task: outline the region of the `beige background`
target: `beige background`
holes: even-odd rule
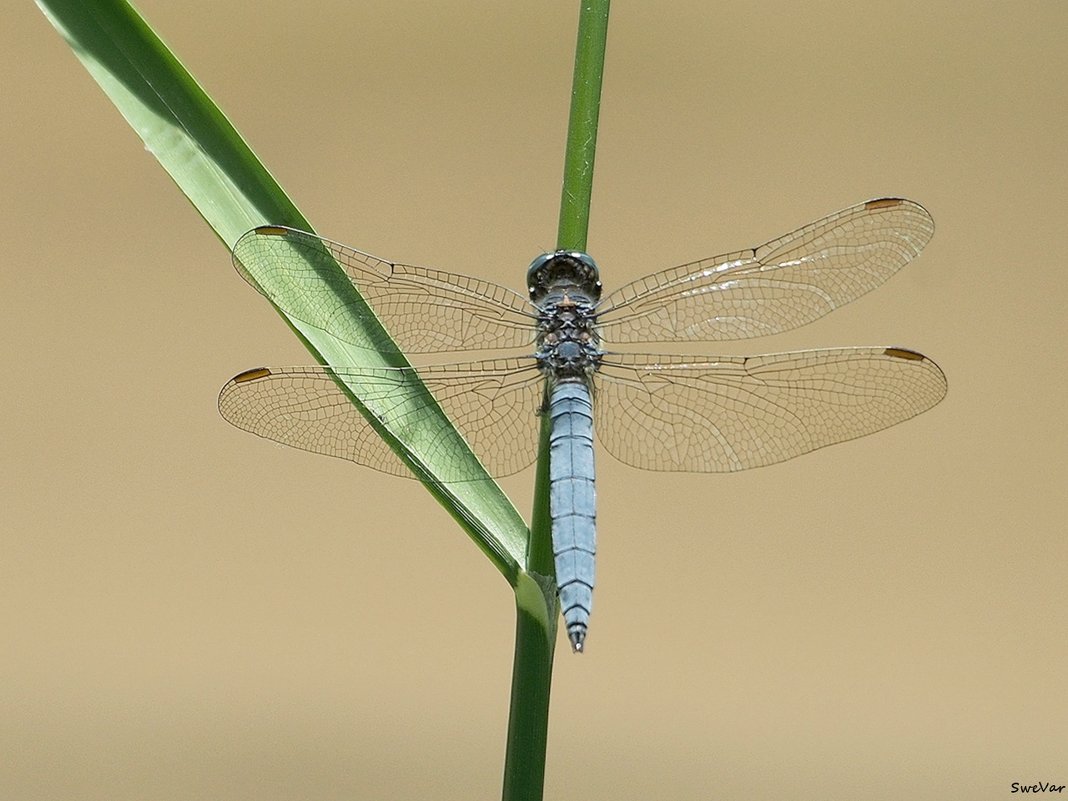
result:
[[[587,656],[558,655],[546,784],[553,799],[1000,799],[1015,782],[1068,781],[1068,617],[1064,335],[1068,5],[1061,3],[719,3],[682,1],[614,4],[590,245],[610,286],[676,263],[758,243],[848,204],[887,193],[912,197],[930,208],[939,228],[924,256],[878,292],[795,334],[739,345],[737,353],[852,344],[910,345],[937,359],[949,376],[950,396],[932,412],[890,431],[767,469],[729,476],[643,474],[602,457],[600,583]],[[227,254],[31,3],[6,12],[0,49],[3,236],[0,425],[0,794],[4,799],[475,799],[499,795],[514,619],[508,586],[421,487],[337,461],[279,448],[226,426],[214,408],[218,387],[245,367],[307,362],[305,351],[231,268]],[[374,2],[293,3],[141,0],[142,10],[226,112],[321,232],[381,255],[480,275],[518,288],[530,257],[553,245],[577,3]],[[506,482],[525,515],[532,474]]]

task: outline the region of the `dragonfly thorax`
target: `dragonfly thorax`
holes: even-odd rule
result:
[[[532,302],[538,307],[537,348],[535,355],[543,372],[553,380],[585,379],[597,369],[602,355],[596,328],[596,306],[601,296],[601,285],[596,264],[587,254],[575,251],[559,251],[538,256],[528,270],[528,284]]]
[[[540,310],[539,318],[536,357],[543,371],[555,379],[586,378],[596,370],[602,355],[596,330],[596,316],[593,304],[585,301],[577,302],[566,295],[558,302],[550,303]]]
[[[551,379],[555,381],[581,379],[586,380],[599,366],[602,354],[595,345],[573,340],[566,340],[551,344],[547,343],[536,352],[535,356],[542,371]]]

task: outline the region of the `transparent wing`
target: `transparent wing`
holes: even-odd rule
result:
[[[712,358],[637,354],[607,357],[595,382],[595,427],[604,446],[615,457],[632,466],[650,470],[712,472],[735,471],[777,463],[831,444],[860,437],[900,423],[936,405],[946,393],[946,380],[938,366],[921,354],[898,348],[845,348],[745,357]]]
[[[391,450],[331,377],[331,372],[360,384],[360,400],[379,419],[388,419],[402,441],[433,456],[434,464],[443,466],[443,481],[462,481],[482,477],[470,474],[467,464],[459,460],[450,472],[450,456],[456,449],[455,433],[445,426],[439,431],[409,429],[405,423],[419,414],[427,401],[425,393],[411,386],[407,373],[415,371],[492,476],[505,476],[519,471],[536,461],[543,380],[532,359],[499,360],[403,369],[355,369],[318,367],[264,368],[247,371],[230,380],[220,391],[219,409],[223,417],[236,427],[289,446],[349,460],[393,475],[412,477],[412,473]]]
[[[885,197],[848,208],[756,248],[707,259],[657,273],[624,286],[607,296],[601,304],[599,320],[605,341],[619,343],[666,341],[723,341],[774,334],[806,324],[878,287],[919,253],[933,235],[933,220],[923,207],[909,200]]]
[[[422,353],[485,348],[501,349],[526,346],[534,341],[534,309],[525,298],[502,286],[468,277],[420,267],[391,263],[312,234],[279,226],[265,226],[248,231],[234,246],[233,259],[236,269],[250,284],[288,314],[357,347],[381,349],[389,344],[380,337],[369,336],[354,318],[363,319],[370,313],[352,294],[350,283],[356,287],[403,352]],[[339,275],[335,265],[340,265],[346,275]]]

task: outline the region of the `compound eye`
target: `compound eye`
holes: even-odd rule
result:
[[[533,291],[538,280],[538,275],[549,263],[557,255],[554,253],[544,253],[535,258],[528,269],[527,278],[527,282],[528,290]]]
[[[575,259],[587,270],[586,280],[588,281],[588,291],[591,291],[594,301],[599,301],[602,290],[602,285],[599,279],[599,270],[593,258],[587,254],[582,252],[577,252],[572,254]]]
[[[574,251],[567,254],[572,258],[581,263],[589,269],[593,275],[598,275],[598,269],[596,264],[592,257],[588,254],[583,252]]]

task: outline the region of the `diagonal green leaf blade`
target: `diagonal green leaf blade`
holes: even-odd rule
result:
[[[310,225],[214,103],[126,0],[37,0],[39,7],[68,42],[79,59],[216,234],[230,249],[247,229],[263,224],[280,224],[311,231]],[[372,425],[514,586],[526,564],[528,531],[519,514],[491,478],[454,484],[442,483],[432,455],[419,450],[417,437],[400,438],[389,422],[377,419],[359,404],[359,386],[342,386]],[[372,367],[400,366],[404,361],[388,349],[383,352],[354,348],[307,324],[284,318],[321,365]],[[428,392],[419,415],[428,432],[450,425]],[[345,302],[358,308],[360,302],[352,285],[325,277],[321,291],[351,293]],[[360,315],[359,324],[370,328],[369,341],[383,341],[378,322],[370,313]],[[474,455],[466,448],[462,458],[471,460],[472,470],[481,470]]]

